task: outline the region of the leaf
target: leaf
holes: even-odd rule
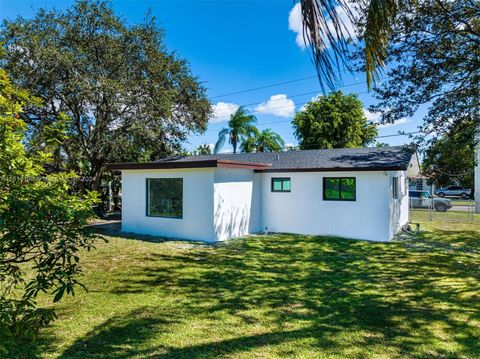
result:
[[[55,291],[57,292],[55,296],[54,297],[53,301],[54,303],[60,301],[64,294],[65,288],[67,287],[63,286],[59,288]]]

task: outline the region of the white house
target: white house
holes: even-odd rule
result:
[[[409,190],[429,191],[433,195],[435,191],[435,186],[431,178],[420,174],[417,176],[413,177],[409,177]]]
[[[413,148],[404,146],[393,147],[294,151],[273,153],[251,153],[206,155],[171,158],[151,163],[121,163],[108,165],[110,169],[122,171],[122,231],[212,242],[264,231],[337,236],[377,241],[388,241],[409,221],[407,177],[418,175],[419,170],[418,161]]]

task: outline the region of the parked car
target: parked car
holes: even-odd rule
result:
[[[451,200],[444,198],[436,198],[432,196],[430,192],[426,191],[418,191],[413,190],[409,191],[410,203],[411,208],[430,208],[433,206],[434,209],[439,212],[445,212],[452,207]]]
[[[438,196],[440,197],[451,196],[459,196],[465,199],[470,197],[471,191],[471,189],[468,189],[461,186],[448,186],[450,187],[436,189],[434,193]]]

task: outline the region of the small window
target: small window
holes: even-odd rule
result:
[[[146,183],[147,191],[147,216],[156,217],[181,218],[183,217],[183,178],[148,178]]]
[[[271,187],[271,191],[274,192],[290,192],[291,190],[291,179],[289,178],[272,178]]]
[[[352,177],[345,177],[333,178],[323,177],[323,200],[342,201],[356,201],[356,178]]]
[[[421,191],[422,189],[423,191],[423,181],[422,179],[418,179],[416,182],[416,189]]]
[[[392,177],[392,195],[393,199],[398,199],[399,197],[399,178],[397,177]]]

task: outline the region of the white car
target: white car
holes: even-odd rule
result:
[[[411,208],[432,208],[439,212],[445,212],[452,207],[451,199],[441,198],[434,198],[429,191],[424,191],[412,190],[409,191],[410,203]]]
[[[468,189],[461,186],[448,186],[450,187],[436,189],[434,193],[438,196],[440,197],[451,196],[457,196],[461,197],[465,199],[470,197],[471,191],[471,189]]]

